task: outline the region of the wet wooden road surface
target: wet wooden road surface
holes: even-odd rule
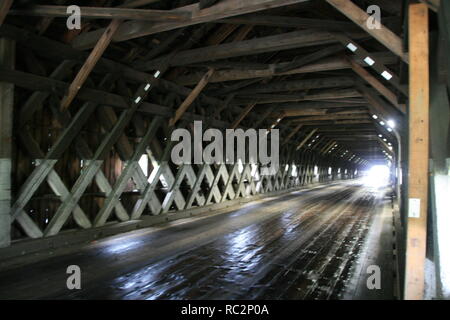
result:
[[[74,253],[66,254],[12,269],[0,271],[0,299],[219,299],[338,299],[349,278],[352,265],[358,256],[374,212],[380,204],[381,195],[356,182],[343,182],[287,194],[247,204],[235,211],[183,220],[122,235],[89,244]],[[77,265],[81,268],[82,290],[68,290],[66,286],[67,277],[66,270],[69,265]]]

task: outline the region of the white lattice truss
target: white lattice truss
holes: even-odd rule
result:
[[[60,232],[72,216],[78,228],[84,229],[103,226],[107,223],[142,219],[143,214],[152,215],[165,214],[170,211],[179,211],[274,191],[285,190],[324,180],[327,176],[325,167],[320,167],[318,177],[313,171],[313,163],[317,164],[320,160],[314,152],[303,152],[289,160],[285,158],[277,173],[271,176],[260,176],[260,166],[245,164],[241,167],[237,164],[195,165],[187,164],[176,167],[168,161],[156,160],[148,177],[143,171],[139,163],[141,156],[146,154],[154,158],[151,145],[163,147],[155,136],[163,122],[161,117],[155,116],[143,130],[144,134],[136,145],[132,145],[124,130],[127,125],[143,125],[135,122],[134,115],[148,93],[148,86],[142,85],[137,91],[135,97],[141,97],[140,103],[135,99],[117,115],[113,108],[90,102],[85,103],[72,118],[68,111],[53,110],[60,123],[66,125],[56,142],[45,155],[25,125],[20,133],[21,142],[35,161],[35,168],[21,187],[12,209],[12,223],[17,222],[28,237],[37,238],[55,235]],[[62,203],[44,227],[40,227],[30,216],[30,212],[26,212],[26,208],[35,193],[45,181]],[[77,156],[84,161],[81,173],[72,187],[66,186],[54,168],[58,160],[57,155],[61,155],[72,143],[76,144]],[[101,124],[106,133],[102,141],[95,151],[91,150],[88,144],[79,133],[94,113],[102,119]],[[88,187],[94,183],[106,197],[94,219],[90,219],[78,203]],[[105,155],[113,146],[119,152],[123,163],[123,171],[112,186],[102,170]],[[121,202],[121,196],[130,183],[139,196],[129,213]],[[52,99],[51,92],[34,92],[25,103],[26,106],[41,104],[48,98]],[[63,61],[52,74],[51,78],[60,80],[67,77],[67,70],[73,67],[73,62]],[[108,73],[98,87],[106,90],[110,89],[116,78]],[[162,202],[155,192],[159,181],[166,189]],[[293,166],[297,166],[297,172],[293,176]],[[170,152],[170,144],[166,142],[166,147]]]

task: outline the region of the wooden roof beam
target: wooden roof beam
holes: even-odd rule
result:
[[[122,22],[121,20],[112,20],[111,22],[86,60],[73,81],[69,87],[66,95],[62,98],[60,109],[65,111],[70,105],[80,89],[83,85],[93,69],[97,63],[108,46],[114,34]]]
[[[78,61],[88,56],[85,52],[73,48],[67,45],[35,34],[29,31],[9,25],[4,25],[0,27],[0,37],[4,37],[12,39],[16,41],[25,47],[33,49],[42,56],[46,57],[50,55],[51,57],[59,60],[64,59]],[[149,82],[152,86],[157,85],[162,89],[174,92],[183,96],[188,96],[192,90],[167,80],[159,78],[155,78],[154,75],[134,69],[123,64],[101,57],[98,62],[96,67],[93,71],[103,75],[106,72],[118,73],[122,77],[129,81],[141,84],[142,83]],[[25,76],[18,80],[19,74],[0,74],[2,76],[12,82],[17,81],[21,82],[24,87],[34,90],[39,90],[40,87],[45,87],[48,82],[47,78],[37,78],[33,75],[25,73],[20,73]],[[199,98],[206,103],[219,106],[222,105],[223,100],[201,94]],[[103,94],[93,94],[92,97],[96,101],[102,99]],[[111,98],[110,102],[112,106],[117,106],[117,99]],[[65,83],[59,83],[59,88],[66,88]],[[85,89],[86,92],[91,90],[93,89]],[[154,110],[158,111],[158,106]]]
[[[356,5],[350,0],[326,0],[327,2],[368,33],[376,39],[386,47],[398,56],[406,63],[408,63],[408,54],[404,52],[402,44],[402,39],[399,37],[385,26],[382,24],[380,29],[375,28],[371,29],[367,26],[367,22],[370,17],[367,13]]]
[[[266,104],[287,102],[304,101],[318,100],[331,99],[341,98],[356,97],[361,97],[361,94],[357,91],[353,89],[341,89],[337,90],[323,90],[323,92],[305,95],[303,94],[261,94],[247,95],[238,99],[236,99],[232,105],[239,105],[246,104],[252,101],[257,101],[257,104]]]
[[[339,115],[340,114],[349,114],[347,113],[356,114],[367,114],[367,110],[365,107],[364,109],[358,110],[343,110],[338,112],[328,113],[328,109],[307,109],[295,110],[295,109],[287,111],[283,111],[285,116],[288,117],[309,116],[330,115],[335,114]]]
[[[330,30],[337,31],[335,30],[357,31],[359,28],[350,22],[333,20],[317,19],[305,18],[301,17],[283,16],[256,14],[251,14],[249,15],[243,15],[225,19],[216,21],[219,23],[228,23],[249,25],[258,26],[283,27],[288,28],[316,29],[323,30]]]
[[[437,12],[439,10],[440,4],[440,0],[418,0],[421,2],[427,4],[429,8],[435,12]]]
[[[284,113],[285,112],[281,112],[277,114],[276,119],[274,119],[267,130],[270,131],[276,127],[286,116]]]
[[[357,84],[357,88],[362,94],[369,104],[372,113],[387,120],[388,119],[393,116],[395,117],[394,110],[393,112],[392,106],[389,110],[387,103],[383,103],[382,99],[378,96],[370,91],[365,85],[361,84]]]
[[[332,115],[312,116],[306,116],[299,118],[294,118],[293,120],[305,122],[310,121],[332,120],[348,120],[353,119],[364,120],[369,119],[369,116],[366,112],[365,116],[364,114],[352,114]]]
[[[336,142],[333,140],[329,140],[331,141],[327,141],[329,142],[327,143],[319,150],[319,154],[325,154],[327,150],[329,150]]]
[[[185,99],[176,111],[174,117],[170,119],[169,124],[169,126],[174,126],[175,124],[182,116],[198,96],[206,85],[207,85],[209,79],[213,73],[215,69],[210,69],[199,82],[196,86]]]
[[[161,1],[159,0],[130,0],[123,4],[118,6],[118,7],[129,8],[134,8],[143,6],[157,2]]]
[[[203,9],[199,9],[199,3],[197,3],[174,9],[175,13],[176,11],[191,12],[191,17],[188,21],[176,22],[166,22],[154,23],[143,21],[131,21],[123,24],[114,37],[114,41],[124,41],[153,34],[176,29],[187,26],[203,23],[235,16],[289,5],[308,1],[310,0],[248,0],[244,1],[240,0],[229,0],[222,1],[212,7]],[[84,33],[77,37],[74,42],[74,46],[81,49],[85,49],[93,47],[105,29],[100,29],[95,31]]]
[[[298,124],[297,126],[293,128],[286,138],[284,139],[283,144],[287,144],[292,137],[303,127],[303,124]]]
[[[327,120],[309,121],[294,119],[290,120],[294,123],[301,123],[305,126],[312,126],[316,127],[321,126],[326,126],[347,125],[364,124],[366,125],[371,124],[373,123],[369,120],[357,120],[359,119],[354,120],[350,120],[346,119],[342,120]]]
[[[241,90],[235,92],[236,96],[247,94],[262,93],[266,93],[288,91],[296,91],[301,90],[316,89],[338,87],[349,87],[354,85],[355,81],[354,77],[350,76],[340,76],[336,77],[319,78],[303,80],[280,81],[267,84],[263,84],[253,85]]]
[[[315,128],[297,145],[296,150],[298,150],[305,144],[306,144],[309,139],[314,135],[317,130],[317,128]]]
[[[342,45],[334,45],[332,46],[327,46],[324,48],[301,57],[297,57],[292,61],[283,65],[279,65],[275,67],[275,73],[281,73],[289,71],[303,66],[319,60],[329,56],[337,53],[343,51]]]
[[[331,110],[336,108],[339,109],[343,109],[359,107],[365,107],[368,105],[366,101],[362,103],[354,104],[350,104],[346,102],[338,102],[339,100],[333,102],[329,102],[327,98],[327,100],[317,101],[309,101],[299,102],[285,103],[278,105],[278,108],[288,112],[292,110],[308,110],[315,109],[319,110],[323,109],[327,109]]]
[[[325,59],[322,61],[314,63],[289,71],[277,74],[275,73],[274,68],[278,65],[284,65],[284,63],[268,65],[266,68],[250,68],[246,70],[244,69],[218,70],[209,81],[212,83],[250,79],[271,77],[275,76],[299,74],[350,69],[351,67],[344,57],[331,57]],[[201,73],[193,73],[185,76],[181,76],[175,80],[178,84],[187,85],[194,85],[202,77]],[[385,64],[392,64],[396,63],[395,56],[388,55],[385,53],[375,53],[373,57]],[[363,60],[357,60],[358,63],[363,63]]]
[[[57,92],[62,93],[68,88],[69,84],[59,80],[40,76],[15,70],[9,70],[0,68],[0,81],[9,82],[13,83],[18,86],[29,90],[49,92]],[[119,109],[125,109],[129,108],[128,102],[131,98],[96,89],[86,88],[81,88],[76,98],[84,101],[93,102],[113,107]],[[173,116],[173,111],[170,107],[144,101],[140,104],[140,108],[136,112],[145,114],[158,115],[169,118]],[[200,115],[186,112],[181,118],[191,121],[199,119],[205,121],[205,117]],[[216,120],[211,120],[211,123],[216,126],[222,128],[228,127],[227,122]]]
[[[330,152],[330,150],[338,145],[336,141],[334,140],[324,149],[324,151],[320,153],[322,154],[326,154]]]
[[[232,124],[230,128],[232,129],[236,129],[242,121],[254,107],[257,104],[255,103],[249,103],[244,110],[243,109],[241,113],[238,117]]]
[[[185,21],[191,18],[191,12],[185,11],[163,10],[132,9],[126,8],[95,7],[80,7],[83,19],[108,19],[131,20],[157,21],[161,22],[166,21]],[[35,5],[28,9],[15,9],[10,12],[11,15],[35,16],[50,17],[68,17],[67,6],[41,5]]]
[[[336,43],[337,39],[328,32],[320,31],[312,32],[309,30],[300,30],[269,36],[223,44],[203,47],[179,52],[172,56],[170,62],[171,66],[179,66],[186,65],[213,60],[224,59],[230,58],[283,50]],[[167,57],[162,57],[153,60],[137,63],[136,67],[141,70],[151,70],[162,61],[166,61]],[[360,39],[367,37],[362,33],[352,33],[351,38]]]
[[[360,76],[364,80],[367,82],[383,96],[404,115],[406,112],[406,108],[404,104],[399,104],[397,100],[397,96],[389,89],[385,86],[377,79],[366,70],[358,64],[351,59],[348,60],[354,72]]]
[[[8,13],[13,2],[13,0],[2,0],[0,4],[0,26],[2,25],[5,18]]]
[[[336,38],[349,50],[357,57],[365,63],[371,67],[379,74],[406,96],[408,96],[408,90],[407,85],[401,85],[399,77],[392,71],[383,64],[380,60],[376,58],[355,41],[351,39],[342,33],[335,33]]]

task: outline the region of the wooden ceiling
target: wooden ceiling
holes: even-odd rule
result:
[[[26,4],[34,1],[17,1],[8,9],[8,1],[4,1],[0,12],[7,16],[0,30],[0,35],[14,39],[20,44],[19,55],[23,58],[15,71],[1,70],[0,80],[14,82],[17,86],[30,90],[51,89],[59,94],[61,110],[69,109],[75,100],[100,102],[116,108],[123,108],[122,100],[144,82],[152,80],[157,87],[150,92],[138,111],[144,114],[159,115],[167,119],[167,126],[176,125],[180,119],[206,118],[209,126],[224,128],[278,128],[283,142],[291,148],[312,148],[348,159],[379,160],[395,154],[397,141],[395,133],[403,134],[407,100],[407,84],[408,54],[403,49],[404,37],[402,1],[378,0],[367,1],[329,0],[228,0],[174,1],[140,0],[121,1],[95,0],[80,1],[82,30],[68,30],[66,26],[68,0],[53,0],[31,6]],[[71,81],[63,82],[50,73],[62,59],[80,66]],[[97,85],[106,71],[118,73],[122,92],[111,92]],[[381,29],[368,27],[366,8],[376,4],[381,10]],[[389,128],[388,121],[395,121],[396,129]],[[25,109],[21,121],[25,121],[29,110]],[[152,77],[155,73],[162,74],[157,81]]]

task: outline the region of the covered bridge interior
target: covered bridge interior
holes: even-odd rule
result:
[[[450,225],[448,206],[450,163],[449,104],[450,1],[332,0],[128,0],[78,0],[75,6],[65,0],[31,1],[1,0],[0,13],[0,298],[229,299],[415,299],[448,298],[450,294],[450,255],[445,231]],[[279,141],[277,172],[262,174],[263,162],[229,161],[202,164],[193,160],[199,154],[195,146],[184,163],[174,163],[172,156],[176,142],[172,138],[175,130],[191,133],[200,124],[202,133],[212,128],[226,136],[227,129],[264,129],[270,142]],[[73,290],[66,286],[68,265],[80,267],[82,288]],[[382,290],[365,287],[373,265],[381,269]],[[203,136],[200,146],[206,148],[209,140]],[[388,184],[377,184],[385,174]],[[246,143],[245,154],[253,144]]]

